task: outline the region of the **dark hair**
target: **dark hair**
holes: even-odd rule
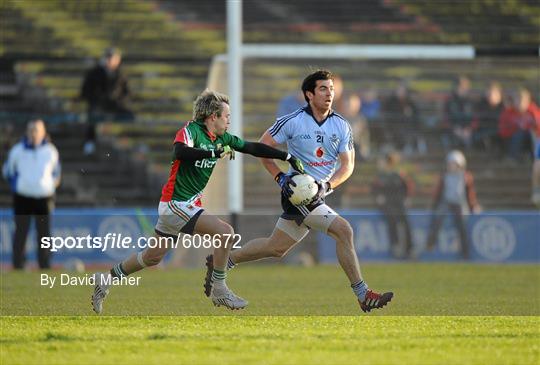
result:
[[[317,80],[334,80],[334,74],[327,70],[317,70],[309,75],[305,78],[302,84],[302,91],[305,99],[309,104],[309,99],[306,94],[307,91],[314,93]]]
[[[104,58],[110,58],[115,55],[117,55],[121,56],[121,50],[115,47],[109,47],[104,50],[103,55]]]

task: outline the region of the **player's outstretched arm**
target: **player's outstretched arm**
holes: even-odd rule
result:
[[[216,150],[206,150],[198,148],[190,147],[185,144],[177,141],[174,145],[174,154],[176,159],[180,160],[189,161],[202,160],[208,158],[222,158],[228,155],[233,159],[233,150],[228,146],[222,147]]]
[[[278,165],[276,164],[274,160],[270,159],[266,159],[264,157],[261,161],[263,165],[272,176],[275,179],[277,175],[282,172]],[[267,145],[272,147],[276,147],[278,144],[272,136],[266,131],[262,136],[259,141],[259,142]]]
[[[302,162],[295,157],[288,153],[275,148],[267,144],[262,143],[258,142],[248,142],[246,141],[243,147],[237,150],[240,152],[249,154],[256,157],[268,159],[277,159],[289,162],[293,169],[301,173],[305,171]]]

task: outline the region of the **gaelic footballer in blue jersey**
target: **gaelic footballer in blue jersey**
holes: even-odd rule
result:
[[[307,76],[303,81],[302,90],[306,102],[306,106],[280,118],[263,134],[260,141],[270,146],[276,146],[282,143],[287,143],[289,153],[293,154],[303,162],[306,173],[314,177],[319,185],[319,192],[313,201],[305,206],[294,206],[289,201],[287,195],[291,172],[284,174],[273,160],[262,159],[262,163],[283,189],[281,200],[283,211],[270,237],[255,239],[245,244],[241,249],[231,252],[228,267],[232,268],[235,264],[271,257],[282,257],[312,229],[325,233],[335,239],[338,259],[364,312],[368,312],[372,309],[381,308],[391,300],[393,293],[378,294],[368,288],[362,277],[353,242],[353,231],[349,223],[325,203],[325,196],[344,182],[351,176],[354,168],[354,149],[351,128],[349,122],[331,109],[334,98],[333,74],[321,69]],[[205,285],[207,293],[212,285],[211,281],[207,278]],[[211,267],[210,256],[206,262],[210,273]]]

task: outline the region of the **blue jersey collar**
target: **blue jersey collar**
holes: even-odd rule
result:
[[[314,117],[313,112],[310,105],[309,104],[303,108],[304,111],[311,116],[314,121],[315,121],[320,128],[330,117],[334,115],[334,111],[331,109],[326,118],[320,122]]]

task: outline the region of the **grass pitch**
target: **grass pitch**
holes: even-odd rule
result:
[[[229,274],[229,285],[251,302],[247,310],[232,312],[213,307],[202,293],[202,270],[151,270],[143,272],[140,287],[114,287],[105,303],[104,316],[94,316],[90,308],[91,286],[46,288],[39,286],[39,273],[2,273],[0,364],[48,364],[179,363],[236,364],[240,363],[285,364],[321,363],[330,364],[376,363],[385,364],[538,364],[540,360],[540,273],[538,265],[396,264],[364,264],[364,274],[371,287],[378,290],[393,289],[395,297],[388,307],[366,315],[361,312],[340,269],[332,266],[305,268],[278,266],[246,266],[235,269]]]

